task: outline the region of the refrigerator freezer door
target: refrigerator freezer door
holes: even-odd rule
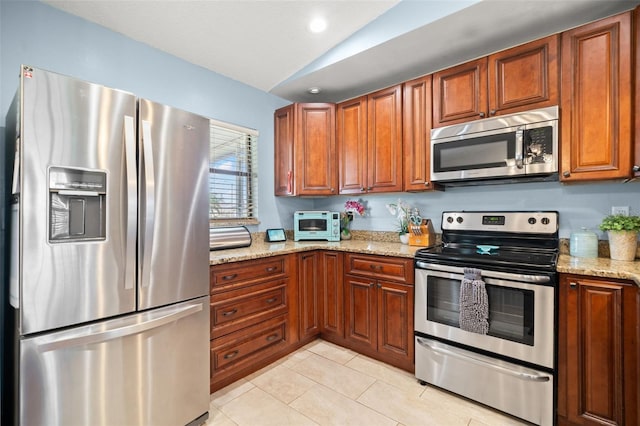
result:
[[[138,131],[140,156],[139,173],[139,235],[138,266],[139,286],[138,309],[147,309],[193,298],[208,294],[209,255],[208,226],[209,197],[208,184],[209,120],[197,115],[142,99],[139,102],[139,118]]]
[[[209,402],[209,299],[204,298],[78,328],[23,339],[20,343],[20,424],[29,425],[184,425],[208,412]]]
[[[136,98],[131,94],[30,67],[23,67],[21,78],[20,174],[19,217],[15,224],[19,226],[19,251],[13,264],[18,266],[21,334],[28,334],[95,320],[129,312],[135,310],[135,265],[126,259],[135,260],[135,237],[137,196],[135,162],[136,141],[135,136]]]

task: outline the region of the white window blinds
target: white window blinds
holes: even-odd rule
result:
[[[210,220],[220,223],[229,224],[245,224],[258,223],[257,216],[257,192],[258,184],[257,161],[257,149],[258,131],[210,119],[210,151],[209,172]]]

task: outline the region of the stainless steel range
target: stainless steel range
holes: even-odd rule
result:
[[[557,297],[558,213],[549,211],[521,212],[450,212],[442,215],[442,245],[419,250],[415,257],[416,276],[415,301],[415,358],[416,376],[421,382],[433,384],[539,425],[553,425],[555,377],[555,333]]]

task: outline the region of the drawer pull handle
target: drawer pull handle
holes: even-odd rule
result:
[[[229,311],[223,312],[222,316],[227,317],[235,314],[239,311],[235,308]]]
[[[266,272],[272,272],[277,270],[277,267],[274,266],[266,268]]]
[[[370,268],[373,270],[380,271],[382,271],[383,267],[380,265],[378,265],[370,264]]]
[[[278,300],[276,297],[273,297],[266,300],[267,305],[268,304],[274,303],[274,302]]]
[[[231,280],[237,277],[237,274],[233,274],[231,275],[223,276],[222,279],[225,280]]]
[[[229,359],[233,358],[238,355],[239,351],[237,350],[234,351],[226,354],[225,354],[223,358],[225,359]]]
[[[277,334],[274,334],[267,336],[266,339],[269,343],[270,342],[277,339],[280,336]]]

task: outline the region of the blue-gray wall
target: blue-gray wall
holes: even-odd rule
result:
[[[292,228],[292,212],[297,209],[319,209],[342,210],[346,200],[360,197],[334,197],[313,199],[277,198],[273,196],[273,111],[289,102],[191,64],[39,2],[23,0],[1,0],[0,5],[0,127],[4,122],[4,118],[16,88],[20,63],[24,63],[128,91],[147,98],[210,117],[256,129],[260,132],[259,151],[259,168],[260,180],[259,203],[261,224],[251,230],[262,230],[273,227]],[[567,237],[572,230],[585,226],[595,230],[601,218],[610,212],[610,205],[629,205],[633,214],[640,214],[640,183],[606,183],[565,186],[558,183],[532,183],[527,184],[458,188],[436,193],[375,195],[362,197],[369,206],[368,217],[354,220],[353,229],[393,230],[394,222],[384,205],[400,198],[419,208],[424,216],[432,218],[439,230],[441,211],[452,209],[559,210],[561,218],[561,235]]]

